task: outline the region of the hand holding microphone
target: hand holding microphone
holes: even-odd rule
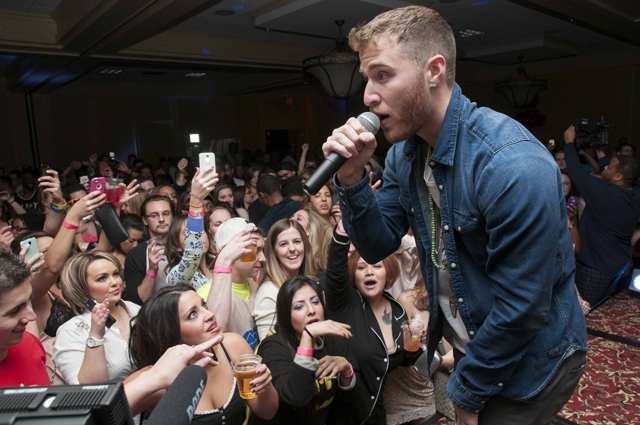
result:
[[[380,126],[379,118],[371,112],[361,113],[357,118],[350,118],[345,125],[335,130],[323,145],[323,152],[326,158],[316,171],[306,182],[305,189],[310,195],[316,194],[337,171],[341,185],[350,186],[361,180],[364,167],[371,157],[376,147],[375,135],[378,131]]]

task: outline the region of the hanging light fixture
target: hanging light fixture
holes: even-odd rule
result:
[[[495,84],[495,90],[503,95],[511,106],[517,108],[525,108],[529,107],[539,93],[547,88],[548,82],[542,79],[531,79],[526,72],[523,65],[524,56],[518,56],[520,63],[518,68],[507,80],[499,82]]]
[[[303,60],[303,71],[312,74],[319,80],[326,92],[327,92],[336,99],[343,100],[353,96],[359,91],[364,80],[359,71],[360,64],[358,54],[351,49],[348,45],[347,39],[342,34],[342,26],[345,20],[336,20],[339,30],[339,36],[334,45],[327,52],[320,55]]]

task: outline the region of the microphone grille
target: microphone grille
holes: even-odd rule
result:
[[[371,112],[364,112],[358,116],[358,120],[363,127],[364,127],[366,131],[373,133],[375,135],[378,131],[380,127],[380,121],[377,115]]]

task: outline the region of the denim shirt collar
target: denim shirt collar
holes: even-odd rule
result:
[[[454,87],[449,104],[447,108],[433,155],[431,156],[431,160],[448,166],[452,166],[455,152],[458,129],[457,123],[460,119],[461,115],[461,109],[463,104],[461,90],[458,84],[454,82]],[[415,135],[406,140],[403,152],[404,159],[409,162],[413,161],[418,144],[425,141],[417,135]],[[443,130],[449,130],[444,133]]]

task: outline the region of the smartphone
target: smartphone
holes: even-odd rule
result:
[[[552,147],[556,147],[556,140],[554,138],[550,138],[549,140],[548,138],[548,145]]]
[[[89,192],[90,187],[89,184],[89,176],[80,176],[79,180],[80,184],[84,187],[87,192]]]
[[[119,166],[119,162],[115,160],[115,153],[113,152],[109,152],[109,156],[110,158],[108,162],[108,166],[113,170],[117,170]]]
[[[571,207],[575,207],[577,206],[579,202],[579,198],[576,196],[570,196],[567,201],[567,211],[569,214],[569,208]]]
[[[94,307],[98,304],[96,300],[92,298],[91,298],[87,301],[86,306],[89,311],[92,311]],[[106,322],[106,327],[109,328],[116,322],[114,318],[110,315],[109,315]]]
[[[40,172],[41,176],[49,176],[49,174],[47,172],[47,170],[51,170],[52,168],[53,167],[49,164],[43,163],[44,164],[40,164]]]
[[[95,177],[91,179],[90,189],[90,193],[91,192],[98,190],[105,195],[106,191],[106,185],[105,178],[103,177]]]
[[[36,238],[32,237],[27,239],[20,242],[20,245],[21,249],[28,245],[29,245],[29,247],[25,255],[25,261],[27,261],[39,253]]]
[[[214,173],[216,172],[215,167],[215,154],[211,152],[204,152],[199,154],[199,166],[200,170],[204,170],[208,168],[212,168],[214,169]]]

